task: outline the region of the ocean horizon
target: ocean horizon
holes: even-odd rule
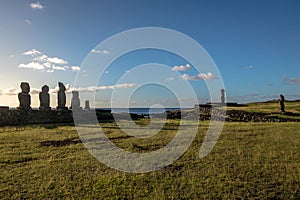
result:
[[[124,113],[141,114],[160,114],[165,112],[168,111],[179,110],[190,109],[192,108],[180,108],[176,107],[168,108],[148,108],[144,107],[146,108],[96,108],[96,110],[107,110],[107,111],[111,110],[112,113]]]

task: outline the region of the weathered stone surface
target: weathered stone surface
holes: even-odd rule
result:
[[[89,100],[87,100],[85,101],[85,105],[84,109],[86,110],[90,110]]]
[[[225,104],[225,90],[223,89],[221,89],[221,104]]]
[[[8,112],[9,111],[9,107],[7,106],[0,106],[0,111],[1,113]]]
[[[81,110],[82,108],[80,106],[79,92],[77,91],[72,91],[71,107],[72,110]]]
[[[74,122],[73,115],[77,115],[77,122],[84,123],[94,123],[95,115],[99,122],[114,122],[114,117],[110,112],[106,110],[79,110],[74,113],[70,110],[51,110],[47,111],[41,110],[32,110],[29,112],[24,112],[21,110],[7,110],[7,112],[0,112],[0,126],[22,125],[37,124],[49,124],[72,123]],[[143,116],[136,114],[129,114],[133,120],[137,120],[143,118]],[[117,114],[119,119],[122,119],[122,114]]]
[[[285,107],[284,103],[285,99],[283,95],[281,93],[279,101],[280,103],[280,110],[281,112],[285,112]]]
[[[42,88],[42,92],[39,93],[40,106],[39,109],[49,111],[47,110],[51,110],[50,103],[50,96],[48,92],[49,92],[49,87],[46,85],[45,84]]]
[[[30,88],[29,83],[25,82],[21,82],[21,85],[20,86],[22,91],[18,94],[19,104],[18,110],[19,108],[19,110],[26,111],[31,110],[31,97],[29,93],[30,92]]]
[[[57,109],[63,110],[67,110],[68,108],[66,106],[66,95],[65,93],[66,89],[63,83],[59,82],[58,81],[59,90],[57,94],[57,100],[58,104]]]

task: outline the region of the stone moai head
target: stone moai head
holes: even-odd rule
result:
[[[65,91],[66,89],[63,83],[59,82],[58,81],[59,91]]]
[[[42,88],[42,92],[44,93],[48,93],[49,91],[49,87],[46,85],[45,84]]]
[[[25,82],[21,82],[20,86],[22,91],[22,93],[27,93],[27,95],[30,91],[30,88],[29,83]]]
[[[224,89],[221,89],[221,94],[224,95],[225,91]]]
[[[79,98],[79,92],[77,91],[72,91],[72,94],[73,98],[77,98],[75,99]]]

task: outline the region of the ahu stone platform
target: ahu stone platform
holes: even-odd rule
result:
[[[74,123],[73,115],[72,110],[51,110],[47,111],[41,110],[32,110],[26,111],[9,109],[8,107],[0,107],[0,127],[6,126],[23,125],[43,124],[66,123]],[[98,109],[96,110],[87,110],[75,111],[76,115],[79,115],[81,122],[87,123],[95,121],[96,118],[100,122],[110,122],[114,121],[114,117],[110,110],[104,110]],[[130,117],[134,120],[138,119],[143,118],[143,116],[135,114],[130,114]],[[118,115],[118,119],[122,119],[122,114],[113,114]]]

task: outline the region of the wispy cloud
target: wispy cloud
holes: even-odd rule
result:
[[[174,71],[185,71],[190,69],[192,67],[188,64],[185,65],[175,66],[171,69]]]
[[[191,76],[187,74],[183,74],[181,77],[181,79],[186,80],[209,80],[216,79],[216,77],[210,72],[206,73],[208,74],[202,73],[198,74],[194,76]]]
[[[112,89],[110,90],[125,88],[132,88],[137,87],[137,84],[129,83],[123,83],[125,84],[120,84],[105,86],[91,86],[84,88],[74,88],[71,90],[75,90],[81,92],[95,92],[101,90]]]
[[[66,89],[66,93],[71,93],[72,91],[87,92],[96,92],[102,90],[108,90],[106,89],[112,90],[126,88],[130,88],[137,87],[137,84],[127,83],[123,83],[125,84],[120,84],[105,86],[92,86],[81,88],[75,88],[68,84],[65,85]],[[7,89],[0,89],[0,95],[16,95],[21,92],[21,89],[9,88]],[[39,94],[40,91],[41,93],[41,89],[33,88],[31,88],[30,94],[33,95]],[[52,94],[57,94],[58,90],[59,92],[59,88],[58,86],[54,88],[49,90],[49,93]]]
[[[16,95],[22,90],[18,90],[14,88],[10,88],[6,89],[2,90],[4,89],[0,89],[0,95]]]
[[[27,55],[34,56],[43,54],[39,51],[35,49],[30,49],[32,50],[29,50],[23,53],[22,55]]]
[[[243,68],[247,69],[251,69],[255,68],[251,65],[247,65],[249,66],[246,66]]]
[[[32,22],[28,19],[27,19],[24,21],[28,24],[32,24]]]
[[[68,64],[68,62],[60,58],[56,57],[50,58],[52,57],[49,57],[47,58],[48,62],[56,64],[64,65]]]
[[[282,77],[283,83],[292,85],[299,84],[300,84],[300,77],[296,78],[293,77],[289,78],[284,74]]]
[[[19,68],[24,68],[42,71],[48,72],[50,73],[56,71],[67,71],[65,70],[79,71],[81,67],[77,66],[70,66],[72,67],[67,66],[68,62],[64,59],[57,57],[51,57],[35,49],[31,49],[23,53],[22,55],[31,56],[32,58],[28,64],[23,63],[18,65]]]
[[[173,81],[174,79],[174,77],[170,77],[165,80],[167,81]]]
[[[32,2],[30,5],[31,8],[37,10],[41,10],[45,7],[38,1],[36,2]]]
[[[80,67],[78,66],[71,66],[71,70],[74,71],[80,71]]]
[[[39,63],[35,62],[31,62],[27,64],[19,64],[19,66],[17,67],[22,68],[26,68],[36,70],[44,70],[45,68],[45,66]]]
[[[93,49],[91,52],[91,53],[102,54],[107,55],[111,53],[111,51],[109,50],[97,50]]]

